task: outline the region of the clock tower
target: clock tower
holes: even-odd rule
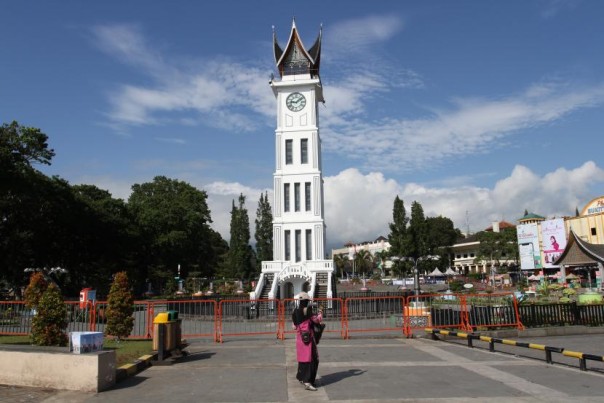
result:
[[[319,74],[322,30],[311,48],[306,50],[300,37],[294,19],[288,41],[284,48],[280,48],[274,31],[273,40],[275,61],[280,79],[272,78],[270,83],[277,102],[277,118],[275,134],[275,160],[273,210],[273,261],[262,261],[262,273],[251,299],[277,299],[290,298],[302,291],[307,291],[312,298],[333,298],[332,274],[333,270],[333,260],[325,260],[325,234],[323,191],[323,180],[321,170],[321,143],[319,131],[319,104],[324,102],[321,82]]]

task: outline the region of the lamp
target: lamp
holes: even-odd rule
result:
[[[414,291],[416,298],[416,303],[418,302],[421,291],[419,280],[419,271],[417,266],[419,262],[426,260],[438,260],[440,256],[430,255],[422,256],[417,258],[411,257],[404,257],[394,256],[390,259],[397,261],[399,260],[402,261],[409,261],[413,263],[414,285]]]

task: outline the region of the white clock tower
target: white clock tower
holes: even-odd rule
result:
[[[275,32],[273,36],[275,61],[281,79],[271,79],[270,84],[277,100],[277,125],[275,133],[276,166],[274,174],[273,223],[273,261],[262,261],[262,272],[257,286],[252,295],[252,299],[277,299],[290,298],[302,291],[307,291],[312,298],[333,298],[332,278],[333,260],[325,260],[325,233],[323,191],[323,180],[321,170],[321,142],[319,132],[319,115],[318,104],[324,102],[319,72],[322,34],[321,30],[315,44],[308,51],[303,44],[294,21],[288,41],[284,49],[278,45]]]

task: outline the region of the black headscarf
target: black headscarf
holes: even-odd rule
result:
[[[293,311],[292,316],[292,321],[296,327],[297,326],[312,317],[312,307],[308,306],[309,304],[309,300],[299,300],[299,306]],[[305,312],[306,309],[306,314]]]

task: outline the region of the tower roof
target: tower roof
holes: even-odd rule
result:
[[[319,71],[322,35],[322,27],[320,28],[318,37],[312,47],[307,50],[303,44],[298,32],[294,19],[292,22],[292,26],[289,38],[285,47],[281,48],[278,43],[275,30],[273,28],[273,43],[275,60],[280,76],[299,74],[309,74],[312,76],[319,76]]]
[[[517,220],[518,222],[533,221],[541,221],[545,220],[545,217],[539,215],[534,213],[527,213],[527,214]]]

